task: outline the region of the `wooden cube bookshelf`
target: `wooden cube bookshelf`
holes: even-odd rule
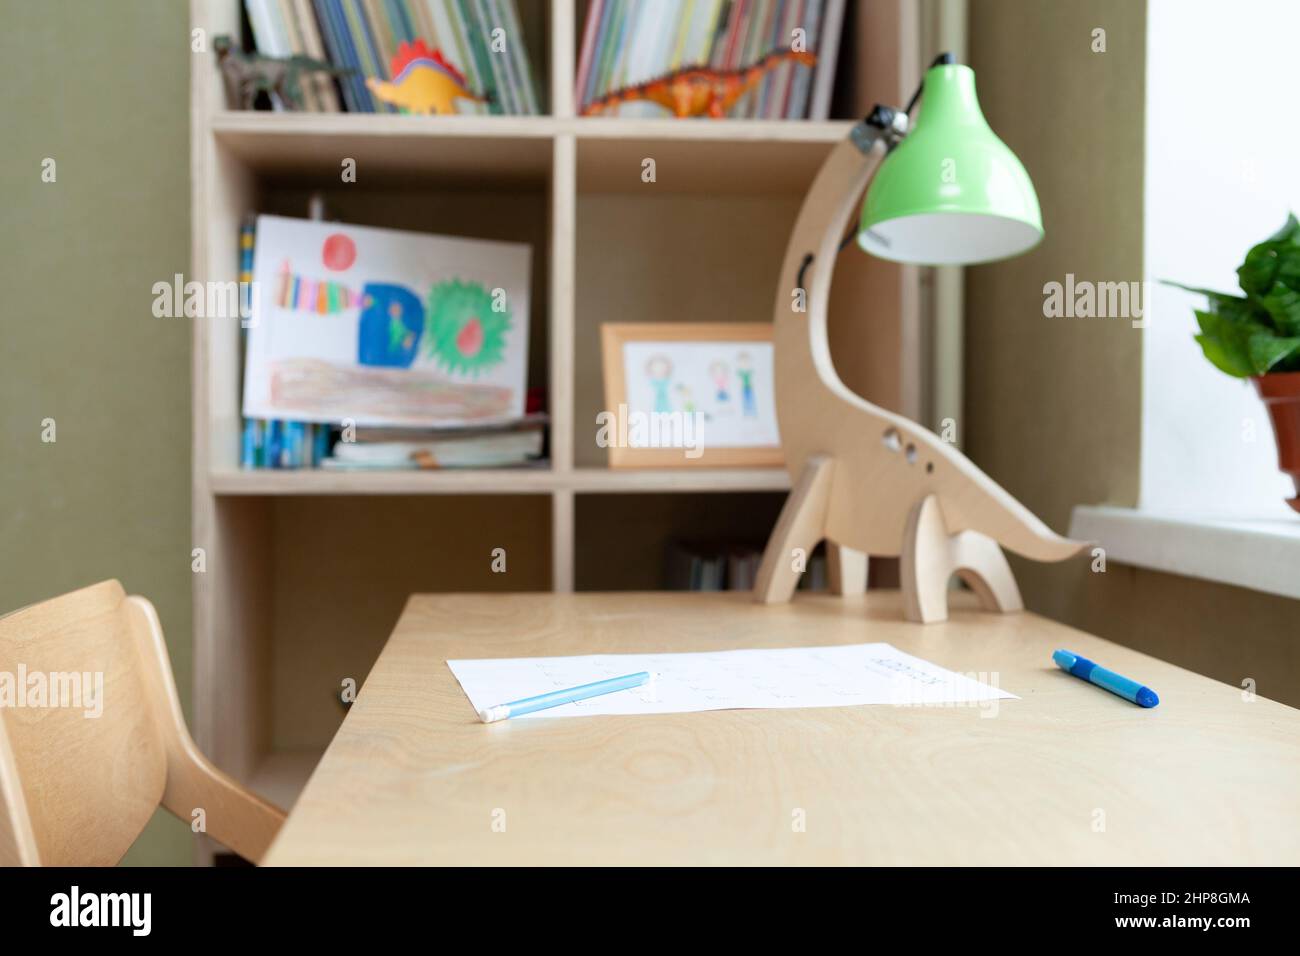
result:
[[[801,196],[830,147],[846,135],[851,121],[682,121],[576,117],[572,91],[585,2],[519,0],[531,56],[551,110],[546,116],[434,117],[229,111],[212,55],[195,55],[191,71],[193,279],[235,281],[239,223],[250,212],[304,215],[307,195],[322,191],[331,216],[363,224],[526,241],[535,248],[529,384],[546,388],[551,419],[549,463],[536,469],[372,473],[239,470],[239,327],[234,320],[199,320],[193,336],[193,546],[205,548],[208,566],[194,584],[194,729],[201,747],[224,769],[284,805],[292,802],[344,714],[339,691],[348,677],[361,684],[410,592],[645,587],[655,584],[666,538],[701,530],[764,538],[790,482],[783,469],[610,470],[594,440],[601,397],[599,326],[604,321],[749,321],[767,317],[780,257]],[[922,297],[918,272],[859,258],[836,279],[831,343],[842,378],[875,402],[917,415],[921,366],[914,332]],[[841,69],[852,71],[856,116],[876,101],[903,102],[921,73],[916,9],[909,0],[862,3],[841,55]],[[238,36],[241,0],[191,0],[192,26]],[[492,548],[507,550],[507,573],[491,571]],[[340,182],[342,159],[356,159],[357,182]],[[656,159],[656,183],[641,182],[641,161]],[[679,496],[735,496],[720,507]],[[201,839],[197,857],[209,861],[214,847]],[[618,549],[618,560],[593,561],[607,549]]]

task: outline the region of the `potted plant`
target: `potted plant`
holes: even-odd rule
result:
[[[1300,223],[1292,213],[1281,230],[1249,250],[1237,273],[1242,296],[1178,285],[1208,298],[1207,309],[1195,311],[1201,333],[1195,336],[1207,359],[1222,371],[1237,378],[1250,378],[1266,405],[1274,429],[1281,470],[1293,478],[1297,496],[1287,500],[1293,509],[1300,511]]]

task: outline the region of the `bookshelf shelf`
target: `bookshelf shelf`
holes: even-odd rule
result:
[[[210,478],[210,485],[214,493],[220,495],[354,495],[493,494],[533,494],[550,492],[556,488],[554,477],[548,467],[502,469],[453,469],[433,471],[371,471],[343,472],[318,469],[214,472]]]
[[[557,121],[565,132],[585,141],[673,141],[730,144],[748,144],[769,142],[833,144],[846,137],[853,123],[846,120],[710,120],[706,119],[678,120],[667,118],[636,119],[607,117],[580,117],[564,121]]]
[[[212,472],[208,485],[215,496],[327,495],[503,495],[548,494],[558,492],[585,493],[702,493],[789,490],[789,477],[784,469],[613,469],[589,466],[562,473],[543,467],[532,468],[407,471],[340,472],[321,470],[265,470]]]
[[[670,136],[657,129],[629,131],[624,138],[597,136],[577,138],[577,167],[580,192],[645,194],[649,192],[692,195],[802,196],[834,142],[848,134],[846,130],[829,139],[819,135],[810,137],[781,135],[766,129],[761,137],[713,136]],[[654,183],[648,183],[641,177],[646,159],[654,159]],[[719,122],[711,125],[746,126],[745,121]],[[807,124],[791,121],[780,125],[795,127]]]
[[[357,182],[401,175],[425,180],[450,176],[460,181],[480,179],[498,183],[544,183],[549,179],[553,141],[557,133],[555,121],[548,117],[429,117],[359,114],[321,114],[224,111],[213,117],[212,132],[219,147],[256,174],[330,177],[339,182],[343,157],[356,160]]]
[[[341,720],[340,681],[363,681],[411,591],[493,591],[655,588],[662,586],[665,542],[688,536],[764,538],[790,483],[784,469],[611,470],[595,440],[595,416],[603,405],[598,329],[608,321],[753,321],[770,315],[773,282],[802,193],[831,146],[849,133],[849,121],[623,119],[574,116],[573,91],[585,0],[519,0],[524,31],[550,113],[542,116],[419,116],[230,111],[211,56],[193,56],[191,72],[192,278],[202,282],[236,280],[238,224],[251,211],[302,216],[309,196],[321,194],[330,215],[357,224],[527,242],[534,248],[528,384],[546,389],[551,459],[546,468],[425,472],[242,471],[238,468],[240,353],[237,323],[198,320],[193,333],[193,541],[207,552],[206,572],[194,575],[194,722],[197,742],[220,767],[284,806],[292,803]],[[878,403],[917,417],[921,360],[914,335],[923,289],[917,271],[859,262],[837,279],[831,307],[831,347],[844,382]],[[841,52],[843,116],[864,115],[875,100],[904,102],[921,70],[922,13],[911,0],[858,3]],[[211,35],[240,35],[242,0],[191,0],[191,23]],[[344,158],[356,159],[357,182],[341,181]],[[657,163],[655,184],[640,179],[645,157]],[[200,838],[197,859],[209,862],[216,846]],[[508,552],[508,573],[492,567],[497,548]]]
[[[219,138],[236,141],[275,136],[365,136],[393,139],[413,138],[548,139],[567,134],[583,139],[650,139],[731,142],[777,141],[834,143],[846,136],[853,122],[846,120],[677,120],[666,118],[557,117],[549,116],[424,116],[385,114],[276,112],[221,109],[212,116],[210,128]]]
[[[789,477],[785,469],[773,468],[727,469],[614,469],[595,467],[577,468],[564,479],[568,488],[579,493],[620,494],[643,493],[703,493],[789,490]]]
[[[258,176],[338,177],[343,157],[355,159],[359,178],[405,176],[410,180],[449,177],[501,184],[545,182],[550,174],[554,140],[572,136],[577,144],[578,171],[581,188],[594,191],[630,191],[642,187],[641,160],[653,156],[658,167],[657,186],[665,192],[802,193],[829,147],[846,136],[851,124],[846,121],[693,121],[493,116],[428,117],[356,114],[307,114],[224,111],[213,117],[212,132],[221,149]]]

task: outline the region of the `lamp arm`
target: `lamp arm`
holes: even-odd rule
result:
[[[838,251],[844,246],[840,240],[864,190],[890,149],[903,139],[907,128],[906,112],[878,105],[868,117],[854,126],[846,139],[834,148],[818,172],[805,197],[788,242],[776,304],[778,350],[789,349],[802,357],[799,365],[815,367],[824,386],[843,395],[852,394],[835,375],[830,357],[826,320],[828,308],[830,281]],[[791,305],[792,292],[802,294],[804,310],[798,313]]]

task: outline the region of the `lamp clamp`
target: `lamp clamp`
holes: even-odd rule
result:
[[[909,118],[921,96],[924,84],[924,78],[913,94],[906,107],[902,109],[877,103],[868,116],[851,131],[850,136],[855,145],[864,155],[869,153],[877,142],[884,141],[887,152],[897,146],[909,132]],[[929,69],[956,64],[956,58],[952,52],[944,52],[935,57]]]
[[[892,150],[906,136],[909,126],[909,119],[907,111],[877,103],[865,119],[853,127],[850,133],[850,138],[859,151],[868,155],[878,142],[883,142],[887,151]]]

